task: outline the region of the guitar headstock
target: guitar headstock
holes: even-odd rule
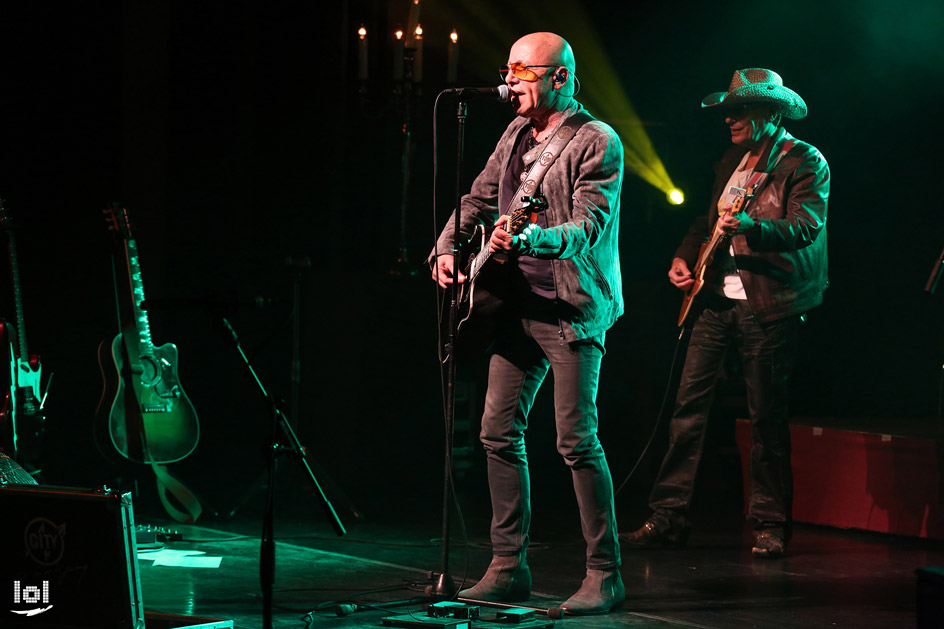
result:
[[[508,233],[514,235],[519,233],[532,219],[532,214],[547,209],[548,205],[547,199],[543,194],[536,197],[527,196],[521,197],[521,206],[512,211],[510,218],[507,224],[504,228]]]
[[[116,202],[112,202],[109,207],[102,210],[106,220],[107,229],[111,232],[115,233],[120,239],[127,240],[133,239],[132,231],[130,221],[127,210],[120,204]]]

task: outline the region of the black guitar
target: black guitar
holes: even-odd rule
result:
[[[462,340],[459,348],[449,347],[449,321],[451,301],[451,292],[447,291],[442,312],[441,327],[444,343],[439,353],[443,364],[453,355],[453,350],[481,346],[484,339],[490,336],[495,315],[501,310],[506,300],[502,292],[510,286],[505,271],[505,258],[490,251],[488,245],[491,229],[478,224],[468,242],[459,248],[459,258],[467,261],[460,266],[467,280],[458,286],[456,325],[456,341]],[[542,195],[536,197],[521,197],[520,206],[511,211],[509,219],[503,228],[510,234],[518,235],[532,219],[532,215],[547,208],[547,199]]]
[[[0,200],[0,224],[7,233],[12,284],[16,318],[15,330],[7,321],[2,323],[2,331],[5,338],[10,368],[9,389],[5,394],[0,423],[3,427],[4,441],[9,443],[12,457],[22,463],[35,459],[38,455],[40,442],[44,432],[45,418],[42,413],[43,399],[40,388],[42,370],[39,356],[28,352],[24,310],[20,281],[18,257],[11,219],[2,200]]]
[[[138,463],[171,463],[187,457],[197,446],[199,439],[199,425],[195,409],[179,383],[177,372],[178,349],[171,343],[159,346],[153,345],[146,311],[141,308],[144,297],[143,283],[136,242],[132,235],[127,213],[124,208],[114,207],[105,210],[110,228],[122,237],[127,264],[132,300],[129,320],[123,323],[121,330],[111,342],[103,341],[99,348],[99,359],[105,384],[96,415],[96,436],[100,446],[110,442],[121,456]]]

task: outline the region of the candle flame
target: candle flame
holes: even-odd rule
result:
[[[414,32],[417,39],[422,39],[423,34],[423,30],[420,24],[417,24],[417,26]]]
[[[396,39],[398,40],[402,39],[404,35],[404,31],[401,29],[397,29],[394,34]]]
[[[450,39],[453,43],[457,43],[458,37],[458,35],[456,29],[453,29],[451,33],[450,34]]]
[[[365,39],[367,35],[367,31],[365,27],[361,25],[357,32],[360,39]]]

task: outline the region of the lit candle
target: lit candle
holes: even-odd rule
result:
[[[357,32],[359,37],[358,48],[358,79],[362,81],[366,81],[368,77],[368,51],[367,30],[362,24]]]
[[[404,31],[398,28],[394,34],[395,38],[394,43],[393,74],[394,81],[403,81],[404,63]]]
[[[414,36],[419,23],[420,4],[420,0],[413,0],[410,10],[408,19],[406,32],[407,36],[406,46],[411,48],[414,47]]]
[[[417,24],[414,34],[414,42],[415,50],[413,76],[414,83],[418,83],[422,81],[423,46],[423,31],[421,25]]]
[[[454,28],[450,35],[450,41],[448,45],[447,58],[447,84],[452,85],[456,84],[458,61],[458,37],[457,32]]]

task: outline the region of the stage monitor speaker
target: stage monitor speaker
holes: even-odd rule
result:
[[[938,629],[944,626],[944,567],[923,567],[916,570],[917,580],[916,623],[917,629]]]
[[[145,622],[137,560],[131,495],[108,491],[26,484],[3,484],[0,488],[0,590],[0,627],[22,629],[135,629],[144,628]]]

